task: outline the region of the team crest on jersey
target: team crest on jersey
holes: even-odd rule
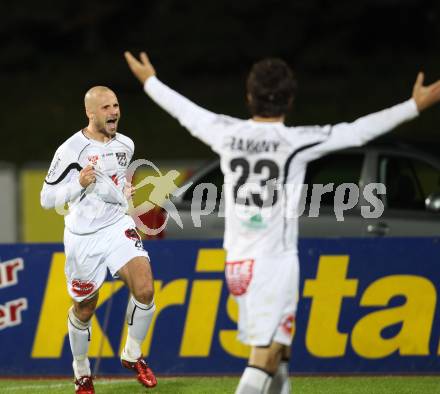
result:
[[[231,294],[235,296],[239,296],[245,294],[252,279],[253,273],[254,260],[249,259],[249,260],[238,261],[236,262],[226,262],[225,269],[225,273],[227,285],[229,290]]]
[[[125,152],[117,152],[116,155],[117,160],[119,165],[125,167],[127,164],[127,157]]]
[[[141,250],[144,250],[141,239],[139,235],[135,229],[128,229],[124,232],[127,237],[128,238],[134,241],[135,241],[135,247]]]

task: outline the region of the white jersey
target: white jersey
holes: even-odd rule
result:
[[[57,207],[62,213],[64,204],[68,203],[68,210],[65,219],[65,226],[72,234],[90,234],[115,223],[126,215],[128,204],[123,192],[126,179],[126,171],[134,152],[134,143],[130,138],[118,133],[110,141],[103,143],[86,137],[80,130],[63,143],[57,150],[51,164],[41,192],[41,205],[47,209]],[[96,181],[85,190],[79,183],[79,172],[89,164],[95,165]]]
[[[416,104],[412,99],[388,109],[360,118],[352,123],[342,123],[332,126],[286,127],[283,123],[265,122],[238,119],[213,113],[198,106],[166,86],[155,77],[150,77],[146,82],[144,88],[147,94],[159,105],[174,117],[195,136],[211,147],[220,157],[225,186],[225,224],[224,247],[227,251],[228,261],[250,258],[288,251],[297,251],[298,221],[295,213],[300,201],[301,187],[288,187],[302,185],[307,163],[335,150],[362,145],[368,141],[392,129],[403,122],[418,116]]]

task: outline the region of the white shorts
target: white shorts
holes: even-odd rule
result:
[[[135,228],[135,224],[132,218],[128,216],[124,216],[124,218],[112,225],[104,228],[92,234],[82,235],[73,234],[66,228],[64,234],[64,241],[66,258],[65,269],[68,291],[70,295],[75,301],[80,302],[92,296],[102,285],[105,280],[108,268],[113,277],[116,275],[119,269],[135,257],[142,256],[148,258],[148,253],[144,250],[141,239]]]
[[[236,298],[239,307],[238,338],[243,343],[253,346],[269,346],[272,341],[288,346],[292,343],[299,288],[299,266],[297,252],[287,252],[285,253],[233,262],[226,262],[225,269],[226,279],[230,293]]]

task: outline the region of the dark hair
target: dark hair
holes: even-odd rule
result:
[[[268,58],[257,62],[252,67],[247,79],[246,87],[247,91],[247,101],[248,107],[252,116],[271,117],[275,117],[282,116],[287,114],[293,101],[296,87],[296,82],[292,70],[283,60],[276,58]]]

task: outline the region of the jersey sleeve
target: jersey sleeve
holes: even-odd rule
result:
[[[116,139],[123,145],[124,145],[127,151],[128,157],[128,162],[130,162],[134,154],[135,147],[134,142],[131,138],[123,134],[119,133],[117,133]]]
[[[154,101],[163,109],[179,121],[181,125],[188,129],[191,134],[203,142],[211,147],[214,151],[218,151],[221,137],[216,126],[225,122],[224,116],[213,113],[197,105],[170,88],[153,76],[147,79],[144,86],[144,90],[150,97]]]
[[[48,209],[63,205],[74,200],[79,197],[84,190],[79,181],[78,172],[82,169],[76,160],[75,156],[66,146],[62,146],[56,151],[43,185],[40,196],[40,201],[43,208]]]
[[[325,137],[312,143],[308,149],[304,149],[298,156],[298,160],[303,160],[307,162],[314,160],[330,152],[346,148],[360,146],[377,137],[390,131],[399,125],[414,118],[419,114],[415,101],[411,99],[402,103],[381,111],[359,118],[351,123],[342,123],[331,126],[326,126],[322,128]]]

